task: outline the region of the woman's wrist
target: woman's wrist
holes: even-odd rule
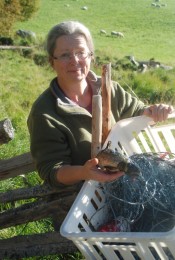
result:
[[[59,169],[56,174],[58,182],[66,185],[70,185],[74,184],[83,180],[86,180],[83,177],[83,166],[77,166],[65,165],[60,168]]]

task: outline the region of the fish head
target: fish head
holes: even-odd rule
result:
[[[125,173],[129,176],[133,178],[135,178],[142,175],[141,172],[140,168],[138,167],[140,166],[138,166],[132,162],[128,162],[127,167],[127,169]]]

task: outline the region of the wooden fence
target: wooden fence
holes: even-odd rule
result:
[[[21,235],[6,239],[0,239],[0,259],[15,259],[15,260],[28,257],[39,256],[43,256],[77,252],[78,250],[72,242],[72,241],[62,237],[59,233],[60,226],[68,210],[76,196],[76,192],[72,186],[66,189],[58,190],[52,188],[46,184],[30,187],[24,187],[0,193],[0,198],[1,208],[6,209],[6,203],[13,203],[20,200],[32,199],[32,202],[26,203],[20,206],[5,210],[0,212],[0,228],[2,229],[16,226],[22,224],[47,218],[51,218],[52,220],[54,232],[28,235]],[[7,179],[14,178],[19,175],[24,175],[36,170],[30,153],[26,153],[9,159],[0,160],[0,181]],[[14,136],[13,129],[10,120],[6,119],[0,122],[0,144],[8,143]],[[66,203],[68,208],[64,210],[62,206]],[[60,214],[61,212],[65,214]]]

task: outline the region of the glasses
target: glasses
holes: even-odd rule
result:
[[[86,58],[91,57],[93,53],[92,52],[78,51],[80,52],[70,53],[64,53],[59,56],[53,56],[53,59],[62,61],[66,62],[70,61],[70,60],[72,57],[73,56],[77,58],[78,58],[79,61],[85,60]]]

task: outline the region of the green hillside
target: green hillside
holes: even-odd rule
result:
[[[175,65],[175,31],[174,27],[175,23],[175,0],[162,0],[155,4],[162,6],[158,8],[151,5],[155,1],[149,0],[112,0],[108,1],[100,0],[58,0],[41,0],[41,7],[39,11],[33,19],[27,22],[18,25],[15,27],[35,31],[39,37],[45,37],[49,29],[55,24],[67,19],[79,20],[89,27],[94,38],[96,50],[100,52],[104,52],[114,56],[121,57],[132,54],[139,59],[148,59],[153,58],[167,64],[171,65]],[[111,31],[118,31],[123,32],[125,37],[121,39],[117,38],[111,37]],[[107,31],[107,36],[101,36],[99,32],[101,28]],[[87,7],[87,10],[82,10],[82,7]]]

